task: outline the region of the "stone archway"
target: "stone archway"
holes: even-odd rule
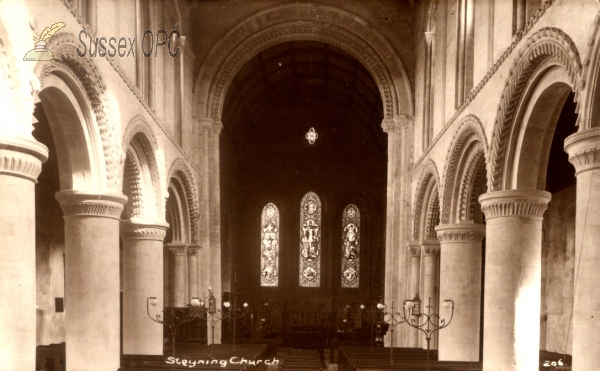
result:
[[[195,86],[195,117],[206,117],[218,122],[221,118],[222,109],[228,86],[237,72],[245,62],[262,50],[279,43],[294,40],[309,40],[325,42],[341,48],[354,56],[371,72],[380,90],[384,106],[384,117],[391,120],[397,115],[413,115],[413,104],[409,80],[401,61],[388,41],[377,31],[359,17],[344,10],[330,6],[301,3],[276,6],[260,12],[240,23],[215,45],[206,57],[198,75]],[[317,12],[325,22],[314,21]]]
[[[511,134],[514,134],[513,129],[523,113],[523,105],[528,103],[527,91],[532,83],[550,69],[556,67],[563,69],[568,79],[565,83],[571,87],[575,93],[575,101],[578,101],[579,93],[584,87],[584,83],[581,77],[582,65],[575,45],[568,35],[560,30],[552,28],[546,28],[537,32],[529,38],[527,44],[521,52],[521,57],[516,59],[510,70],[510,76],[498,107],[498,113],[490,146],[490,164],[488,168],[488,192],[510,189],[510,185],[506,183],[510,169],[506,167],[510,165],[509,154],[514,148],[514,140],[511,148]]]
[[[480,217],[475,220],[481,213],[475,213],[478,197],[485,185],[487,142],[483,126],[477,117],[469,114],[459,125],[448,151],[444,174],[441,224],[436,229],[441,251],[440,258],[440,297],[462,303],[463,309],[453,317],[455,326],[440,333],[439,360],[479,362],[481,297],[482,241],[485,235],[485,226]]]
[[[470,197],[477,172],[478,167],[485,166],[488,146],[483,126],[476,116],[469,115],[460,123],[449,148],[444,172],[442,196],[441,224],[446,224],[472,220],[473,203],[477,202],[476,198]]]

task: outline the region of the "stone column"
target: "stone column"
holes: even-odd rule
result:
[[[479,361],[480,331],[481,268],[481,244],[484,237],[486,228],[484,224],[467,223],[463,224],[440,225],[435,228],[440,242],[440,301],[451,299],[455,302],[456,309],[451,324],[439,332],[439,348],[438,359],[445,361],[464,361],[475,362]],[[440,318],[449,319],[451,311],[440,307]]]
[[[421,301],[421,313],[427,313],[427,306],[429,303],[429,298],[431,298],[431,313],[439,313],[438,308],[438,254],[440,250],[440,246],[438,241],[424,241],[422,246],[423,252],[423,267],[424,271],[423,278],[423,295],[420,297]],[[431,338],[429,346],[432,350],[437,348],[437,342],[438,334],[434,333]],[[423,335],[422,342],[423,349],[427,349],[427,342],[424,334],[420,333]]]
[[[56,198],[62,206],[65,222],[65,310],[68,319],[65,326],[66,340],[67,370],[99,370],[117,369],[120,365],[120,284],[119,261],[119,219],[127,198],[120,194],[87,194],[73,190],[57,191]]]
[[[197,259],[199,250],[199,246],[195,245],[191,245],[187,247],[188,257],[188,279],[189,295],[190,301],[192,297],[200,297],[199,293],[198,282],[198,261]]]
[[[411,273],[410,290],[408,299],[413,299],[416,294],[419,293],[420,284],[421,266],[421,247],[418,242],[414,242],[409,245],[409,250],[411,259]],[[417,329],[411,327],[408,333],[409,338],[408,341],[408,347],[417,348],[418,346],[418,337],[421,332]],[[416,322],[417,317],[413,315],[413,318]]]
[[[186,244],[182,242],[175,242],[166,244],[174,255],[173,274],[173,285],[172,289],[173,297],[173,307],[185,307],[187,303],[185,299],[185,267]]]
[[[484,311],[484,347],[483,361],[485,371],[527,371],[539,369],[539,355],[541,272],[542,216],[551,197],[549,192],[534,190],[508,190],[504,191],[489,192],[480,196],[479,200],[486,217],[486,257]],[[455,304],[459,309],[460,303]]]
[[[167,225],[147,225],[134,223],[130,221],[122,221],[121,226],[121,236],[123,244],[123,354],[163,355],[163,327],[151,321],[147,313],[147,297],[157,297],[159,303],[158,308],[163,308],[163,241],[166,234]]]
[[[0,205],[3,205],[0,215],[0,278],[0,298],[4,298],[0,308],[0,344],[0,356],[1,368],[7,370],[35,370],[36,358],[36,272],[35,237],[36,233],[35,222],[35,182],[42,169],[42,163],[48,159],[48,149],[43,145],[33,140],[3,137],[0,140]]]
[[[600,370],[600,296],[598,292],[598,286],[600,282],[600,140],[600,127],[579,131],[565,139],[565,150],[569,155],[569,161],[575,166],[577,179],[575,249],[575,271],[576,277],[574,291],[573,326],[573,370]]]

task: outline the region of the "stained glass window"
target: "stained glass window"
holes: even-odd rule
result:
[[[320,287],[320,279],[321,231],[321,202],[318,196],[313,192],[308,192],[302,199],[301,203],[300,232],[301,236],[300,249],[300,286],[305,287]]]
[[[279,247],[279,212],[276,206],[272,203],[268,203],[263,209],[261,219],[261,286],[278,286],[278,269]]]
[[[342,287],[349,288],[359,288],[360,246],[360,211],[355,205],[351,204],[343,210],[342,225],[342,257],[341,261],[342,267]]]

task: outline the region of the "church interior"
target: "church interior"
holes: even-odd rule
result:
[[[10,371],[106,371],[197,369],[214,370],[481,370],[485,371],[600,370],[600,8],[598,0],[2,0],[0,8],[0,196],[0,369]]]

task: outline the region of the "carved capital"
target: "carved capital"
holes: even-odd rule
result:
[[[197,257],[200,249],[200,246],[196,245],[189,245],[187,248],[187,252],[189,257]]]
[[[120,234],[122,239],[125,240],[135,239],[138,240],[150,240],[163,241],[166,235],[166,231],[168,227],[168,224],[142,224],[133,222],[129,220],[127,221],[122,221],[120,225]]]
[[[168,243],[167,246],[172,253],[176,256],[183,256],[186,254],[187,244],[182,242],[171,242],[173,243]]]
[[[424,32],[425,38],[426,41],[428,46],[430,46],[432,42],[434,37],[435,37],[435,32]]]
[[[124,195],[115,193],[97,194],[90,194],[75,190],[64,190],[56,193],[56,198],[60,203],[63,210],[64,217],[85,216],[94,216],[111,218],[119,220],[125,203],[129,199]]]
[[[199,122],[200,127],[205,131],[209,131],[213,126],[214,120],[211,118],[202,118],[198,120]]]
[[[455,224],[439,225],[435,227],[435,230],[438,238],[442,244],[448,242],[474,242],[481,243],[481,242],[485,236],[486,227],[484,224],[470,223],[466,223],[464,224]]]
[[[48,150],[46,146],[34,140],[30,140],[16,137],[0,137],[0,174],[5,174],[13,176],[20,177],[36,182],[37,178],[41,172],[42,164],[48,159]]]
[[[408,249],[412,257],[420,257],[421,255],[421,244],[417,241],[413,241],[408,243],[407,242],[408,248]]]
[[[483,212],[488,220],[493,218],[502,217],[520,216],[541,217],[547,208],[548,203],[551,199],[551,195],[549,192],[537,190],[507,190],[503,191],[489,192],[484,194],[479,197],[479,201]]]
[[[440,250],[440,246],[439,241],[435,240],[427,240],[422,242],[422,247],[423,255],[425,256],[436,255],[438,254]]]
[[[213,134],[219,136],[223,128],[223,124],[222,121],[218,120],[220,121],[214,121],[213,126]]]
[[[397,128],[399,128],[403,130],[412,127],[414,122],[414,117],[406,115],[399,115],[394,117],[394,120]]]
[[[574,166],[577,174],[591,170],[600,168],[600,127],[595,127],[595,128],[584,130],[571,135],[565,141],[564,147],[566,152],[569,154],[569,160]]]
[[[384,132],[389,133],[387,134],[395,132],[396,126],[395,120],[386,118],[387,119],[383,119],[381,126]]]

